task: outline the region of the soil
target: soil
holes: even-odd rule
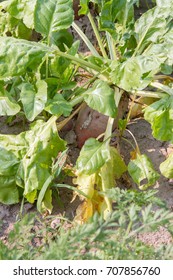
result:
[[[128,126],[128,128],[135,136],[140,148],[141,152],[147,154],[153,162],[155,168],[159,171],[159,164],[167,157],[169,153],[173,151],[173,146],[166,142],[160,142],[153,138],[150,125],[144,119],[140,118],[132,121]],[[1,225],[0,232],[0,239],[6,241],[8,234],[11,230],[19,214],[20,208],[20,204],[8,206],[0,204],[0,221]],[[72,219],[75,215],[76,208],[80,204],[80,200],[77,198],[71,203],[73,195],[69,189],[60,190],[61,205],[57,205],[55,206],[52,214],[57,216],[65,214],[67,218]],[[165,179],[162,175],[153,188],[158,190],[158,196],[165,201],[168,207],[172,210],[173,208],[173,181]],[[163,227],[158,232],[154,233],[140,234],[138,238],[148,244],[156,246],[160,244],[168,244],[173,241],[171,236]],[[0,117],[0,134],[17,134],[28,128],[27,124],[24,124],[22,120],[19,118],[14,119],[8,126],[6,117]],[[72,164],[74,164],[80,150],[77,146],[76,135],[73,124],[70,130],[62,131],[61,136],[65,138],[69,145],[69,157]],[[91,27],[88,23],[87,17],[83,17],[75,21],[80,28],[81,26],[86,35],[94,44],[95,40]],[[125,142],[121,142],[120,146],[121,152],[127,164],[129,160],[129,151],[131,151],[131,146]],[[23,213],[26,213],[36,211],[36,206],[26,203],[24,206]],[[84,52],[88,51],[83,43],[81,41],[80,51]],[[131,141],[132,141],[131,137],[127,132],[126,138]],[[139,15],[145,10],[143,8],[137,11]],[[75,38],[79,39],[78,35],[73,31]]]

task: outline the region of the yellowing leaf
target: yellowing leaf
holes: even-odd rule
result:
[[[79,205],[76,211],[75,222],[80,223],[78,224],[82,224],[84,223],[90,218],[93,216],[93,205],[91,201],[92,200],[86,200],[88,201],[84,201],[83,203]]]
[[[77,178],[73,179],[73,183],[79,186],[78,187],[90,200],[93,197],[94,193],[94,188],[96,179],[96,175],[95,174],[89,175],[83,174],[79,174]]]

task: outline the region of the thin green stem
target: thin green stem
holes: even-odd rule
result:
[[[96,25],[92,16],[90,12],[89,11],[87,15],[88,17],[92,27],[97,40],[101,51],[103,56],[103,57],[107,59],[108,57],[103,44],[102,41],[102,40],[99,33]]]
[[[55,53],[60,56],[64,57],[72,61],[72,63],[78,64],[82,67],[86,67],[96,71],[99,72],[101,71],[101,68],[96,65],[92,64],[93,63],[88,62],[85,60],[75,56],[62,52],[58,50],[57,49]]]
[[[111,60],[117,60],[117,58],[115,46],[112,38],[108,32],[106,32],[106,37],[108,45],[110,56]]]
[[[172,89],[169,87],[158,82],[154,82],[150,83],[150,85],[165,92],[170,95],[173,96],[173,89]]]
[[[81,38],[85,43],[88,48],[94,56],[99,57],[100,57],[99,53],[97,51],[90,41],[80,28],[78,26],[74,21],[72,25],[72,26]]]
[[[104,140],[103,141],[109,140],[106,142],[109,144],[111,138],[113,125],[114,121],[114,118],[109,117],[105,133],[104,138]]]
[[[122,137],[122,140],[126,141],[133,149],[134,150],[135,150],[135,146],[128,140],[124,137]]]
[[[70,101],[69,102],[72,107],[73,107],[78,104],[82,102],[84,98],[84,96],[82,95],[78,96],[77,96]]]
[[[148,91],[136,90],[138,91],[134,91],[130,92],[134,95],[135,93],[135,96],[147,97],[151,97],[159,99],[158,98],[166,97],[165,96],[167,95],[163,92],[158,92]]]
[[[141,154],[137,141],[133,134],[130,130],[126,129],[126,130],[132,137],[134,141],[136,146],[136,150],[139,155]]]

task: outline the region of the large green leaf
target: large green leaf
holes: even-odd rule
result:
[[[90,175],[94,173],[102,167],[110,158],[110,154],[108,146],[106,142],[104,142],[102,143],[92,137],[85,142],[84,146],[83,146],[77,161],[76,166],[79,173],[82,173]]]
[[[12,99],[10,95],[9,95],[7,91],[4,90],[3,86],[0,85],[0,115],[3,116],[10,116],[15,115],[19,112],[21,108],[20,108],[19,104],[16,103],[14,99]]]
[[[56,124],[56,118],[52,117],[48,122],[37,121],[32,127],[31,131],[26,132],[26,139],[29,140],[29,146],[27,151],[25,155],[22,159],[20,165],[17,175],[18,179],[17,182],[20,186],[24,188],[24,194],[28,200],[30,198],[30,194],[35,193],[32,197],[32,203],[36,198],[36,190],[40,190],[43,186],[47,179],[51,174],[51,168],[54,160],[57,156],[59,152],[65,150],[65,142],[58,136]]]
[[[111,78],[114,84],[115,84],[119,87],[125,89],[123,90],[129,91],[134,90],[140,88],[141,84],[142,71],[139,63],[136,57],[128,59],[126,62],[117,65],[117,66],[111,73]]]
[[[40,33],[44,36],[51,38],[54,34],[56,32],[62,29],[66,29],[69,28],[73,21],[73,16],[72,1],[70,0],[37,0],[35,9],[34,18],[34,22],[36,31]]]
[[[110,1],[105,0],[100,2],[102,3],[102,4],[100,16],[99,18],[100,28],[109,32],[110,32],[114,37],[116,33],[115,30],[115,21],[118,21],[119,24],[123,25],[124,31],[127,23],[133,20],[134,13],[134,9],[133,8],[134,4],[138,2],[138,0],[128,0],[130,1],[124,0],[120,0],[122,1],[116,0],[108,0]]]
[[[42,80],[38,80],[35,86],[29,83],[24,83],[22,84],[20,96],[22,104],[23,104],[24,111],[26,116],[29,121],[33,121],[38,114],[42,112],[45,106],[47,99],[47,84],[46,82]]]
[[[160,168],[161,173],[167,178],[171,178],[169,179],[173,178],[173,153],[171,153],[167,159],[163,162],[161,163]]]
[[[159,179],[159,175],[154,169],[152,163],[149,158],[146,155],[142,154],[144,155],[137,154],[137,155],[136,159],[130,161],[128,165],[128,171],[130,175],[134,181],[138,186],[141,190],[145,190],[152,185]]]
[[[156,3],[158,7],[163,8],[173,8],[173,0],[156,0]]]
[[[0,145],[0,155],[1,153],[0,162],[0,176],[9,176],[9,177],[16,174],[18,168],[19,162],[19,161],[16,157],[12,152],[8,151],[2,147]]]
[[[27,68],[28,69],[34,69],[41,63],[42,59],[46,54],[49,50],[49,49],[46,45],[34,42],[30,42],[22,39],[17,39],[10,37],[0,37],[0,59],[1,63],[0,72],[0,79],[5,78],[22,75],[22,74],[26,73]]]
[[[1,171],[2,176],[0,176],[1,187],[3,190],[2,194],[3,196],[5,191],[5,196],[6,201],[12,201],[13,193],[11,197],[11,193],[4,190],[8,188],[14,191],[15,197],[17,197],[16,184],[24,189],[24,194],[28,201],[32,203],[37,197],[37,193],[43,186],[48,178],[51,176],[53,163],[59,152],[65,150],[65,143],[58,135],[56,125],[56,118],[52,117],[48,122],[38,121],[31,125],[31,129],[18,135],[0,135],[0,148],[1,146],[0,155],[1,161],[4,166],[5,167],[1,167]],[[1,195],[1,189],[0,191],[0,197]],[[8,177],[6,176],[8,173]]]
[[[16,186],[15,180],[15,176],[11,176],[7,175],[9,176],[0,176],[0,202],[4,204],[9,204],[7,205],[18,203],[19,201],[19,195],[18,190]]]
[[[157,42],[159,38],[163,38],[161,37],[166,33],[168,24],[171,19],[169,16],[169,9],[160,8],[158,7],[154,7],[154,8],[149,10],[145,13],[136,21],[135,25],[135,29],[136,37],[138,45],[136,51],[134,52],[138,52],[141,53],[148,44],[152,42],[153,43]]]
[[[25,25],[29,28],[33,29],[34,27],[34,12],[36,1],[37,0],[12,0],[9,5],[7,9],[8,12],[14,17],[18,19],[22,19]]]
[[[117,109],[115,101],[115,93],[113,89],[109,87],[109,86],[106,82],[102,81],[98,81],[100,82],[95,83],[92,88],[91,88],[84,93],[84,99],[87,104],[93,109],[96,110],[101,113],[111,117],[114,118],[116,117],[117,113]]]
[[[169,141],[173,142],[173,96],[166,96],[166,97],[159,100],[160,101],[155,102],[147,107],[144,111],[144,117],[151,125],[153,133],[153,136],[157,139],[163,141]]]
[[[19,201],[19,197],[18,192],[15,181],[15,177],[19,164],[19,162],[15,155],[12,152],[8,151],[2,147],[0,147],[0,202],[2,203],[9,204],[13,204],[18,202]]]
[[[15,18],[8,13],[9,12],[4,12],[0,11],[0,32],[1,36],[6,36],[7,34],[11,34],[13,37],[26,39],[29,40],[31,39],[32,34],[32,30],[26,27],[22,20]]]
[[[10,135],[0,134],[0,146],[8,151],[12,152],[17,158],[19,160],[21,160],[23,158],[27,151],[29,144],[29,136],[27,140],[26,137],[26,132],[23,132],[18,135]],[[27,133],[28,136],[29,132],[31,134],[29,130]]]

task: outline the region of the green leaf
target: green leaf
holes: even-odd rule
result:
[[[41,113],[43,110],[45,106],[47,99],[47,84],[46,82],[42,80],[38,80],[35,86],[29,83],[24,83],[22,84],[20,96],[22,104],[23,104],[24,111],[26,116],[29,121],[33,121],[37,115]]]
[[[0,79],[16,76],[18,76],[26,73],[26,70],[31,69],[36,69],[41,62],[43,58],[49,50],[49,49],[46,45],[34,42],[30,42],[22,39],[17,39],[10,37],[0,37],[0,46],[1,44],[0,53],[1,62],[0,73]]]
[[[133,9],[134,4],[138,2],[137,0],[128,0],[130,1],[124,0],[120,0],[122,1],[116,0],[112,0],[108,1],[101,1],[102,5],[99,20],[101,30],[105,30],[109,32],[114,36],[116,36],[115,25],[116,20],[121,26],[122,24],[125,31],[126,24],[133,20],[134,16],[134,7]]]
[[[51,60],[50,63],[50,70],[52,75],[61,79],[62,82],[65,75],[65,71],[68,67],[70,65],[71,61],[63,57],[59,57],[55,55]],[[80,42],[79,41],[75,41],[77,42],[74,42],[70,49],[67,51],[67,55],[68,54],[75,56],[77,53],[79,46]]]
[[[73,16],[72,1],[70,0],[37,0],[35,10],[34,16],[34,20],[35,30],[45,36],[50,38],[54,36],[54,32],[56,32],[60,30],[69,28],[73,21]]]
[[[3,87],[3,86],[0,85],[0,115],[3,116],[11,116],[15,115],[19,112],[21,108],[20,107],[15,101]]]
[[[135,58],[130,58],[125,62],[117,65],[117,67],[111,73],[111,79],[115,85],[116,84],[119,87],[125,89],[123,90],[129,91],[134,90],[140,88],[141,84],[142,71],[139,63],[137,59]]]
[[[8,151],[2,147],[0,147],[0,176],[8,176],[15,175],[17,171],[19,165],[19,161],[16,157],[12,152]]]
[[[48,122],[38,121],[32,124],[30,130],[23,132],[18,135],[0,135],[0,142],[1,150],[6,152],[1,153],[0,157],[4,162],[4,168],[9,168],[5,171],[1,167],[1,171],[8,173],[8,177],[3,173],[5,175],[0,176],[1,188],[9,187],[11,189],[16,187],[17,185],[24,189],[24,195],[29,202],[33,203],[36,198],[37,200],[37,192],[42,189],[47,179],[51,176],[52,172],[52,167],[53,163],[59,152],[66,149],[65,145],[65,141],[61,140],[57,132],[56,121],[56,117],[52,117]],[[10,171],[16,168],[14,174]],[[9,163],[5,162],[10,159]],[[10,192],[9,194],[9,201],[10,199]]]
[[[21,160],[26,153],[29,145],[29,139],[26,139],[26,133],[27,132],[23,132],[18,135],[10,135],[0,134],[0,146],[8,151],[12,152],[16,157],[17,159]],[[27,133],[28,135],[29,133],[29,132]]]
[[[80,0],[80,7],[81,7],[78,13],[80,15],[86,15],[88,13],[89,7],[88,9],[89,0]],[[78,1],[73,1],[76,2]]]
[[[125,165],[124,161],[116,148],[112,147],[110,147],[110,150],[111,160],[107,162],[110,164],[110,169],[112,165],[113,172],[115,179],[119,179],[122,175],[127,169],[126,165]]]
[[[16,186],[15,180],[15,176],[11,176],[7,175],[9,176],[0,176],[0,203],[7,204],[7,205],[14,204],[19,202],[19,195],[18,190]]]
[[[117,113],[117,109],[115,101],[115,93],[113,89],[109,87],[109,86],[106,82],[102,81],[101,81],[94,83],[93,87],[88,90],[84,93],[84,99],[87,104],[93,109],[96,110],[101,113],[111,117],[114,118],[116,117]]]
[[[166,33],[167,25],[170,20],[169,15],[169,9],[166,9],[155,7],[154,8],[149,10],[145,13],[136,21],[135,25],[135,29],[136,37],[138,45],[135,51],[136,54],[137,50],[140,54],[148,44],[157,42],[159,38],[163,38],[161,37]]]
[[[53,37],[51,37],[50,44],[54,44],[54,45],[58,46],[59,49],[64,52],[66,51],[66,47],[70,48],[72,46],[73,42],[73,37],[71,33],[66,30],[62,29],[64,30],[60,30],[57,32],[55,32]]]
[[[19,162],[15,155],[12,152],[8,151],[2,147],[0,147],[0,202],[2,203],[9,204],[13,204],[18,202],[19,201],[19,197],[18,192],[15,181],[15,177],[19,164]]]
[[[145,190],[152,185],[159,179],[159,175],[153,168],[152,162],[150,160],[146,155],[142,155],[138,154],[137,155],[136,159],[130,161],[128,165],[128,171],[130,175],[136,184],[138,185],[139,189],[144,190]]]
[[[81,173],[82,173],[90,175],[94,173],[102,167],[110,158],[110,154],[109,149],[106,142],[104,142],[102,143],[97,140],[93,138],[91,138],[87,140],[82,148],[79,156],[77,160],[76,167],[80,174]]]
[[[153,103],[147,107],[144,111],[144,117],[151,125],[153,133],[153,136],[157,139],[163,141],[169,141],[173,142],[173,96],[168,96],[164,98],[163,98],[158,101]]]
[[[156,5],[161,8],[173,8],[173,0],[156,0]]]
[[[35,190],[40,190],[43,186],[47,179],[51,174],[52,163],[57,156],[59,152],[65,150],[65,143],[58,135],[56,125],[56,119],[57,118],[53,117],[47,122],[38,121],[31,127],[32,129],[26,133],[26,139],[29,140],[29,146],[25,155],[22,159],[20,165],[17,175],[18,179],[17,182],[20,186],[24,188],[24,194],[26,198]]]
[[[72,110],[72,107],[69,102],[65,100],[63,96],[60,94],[56,94],[53,99],[49,99],[46,105],[45,110],[49,112],[49,113],[53,115],[57,115],[58,116],[63,114],[65,117],[69,116]]]
[[[37,201],[37,208],[40,213],[42,213],[45,209],[49,211],[51,207],[52,210],[52,206],[48,208],[46,207],[45,202],[47,199],[48,198],[50,199],[47,193],[47,191],[50,195],[50,191],[48,189],[51,184],[56,177],[58,177],[65,163],[67,156],[67,150],[66,150],[62,152],[58,158],[58,159],[54,165],[53,163],[51,175],[48,177],[39,193]],[[51,199],[49,202],[49,205],[51,205]],[[44,208],[43,206],[44,203]]]
[[[160,170],[163,175],[167,178],[171,178],[169,179],[173,178],[173,153],[171,153],[167,159],[163,162],[160,165]]]
[[[114,188],[116,184],[115,181],[115,179],[119,179],[122,175],[127,169],[127,168],[121,156],[118,152],[114,147],[110,147],[110,158],[101,168],[99,172],[102,182],[102,186],[104,183],[104,189],[107,189]]]
[[[12,0],[10,3],[10,4],[7,9],[8,12],[14,17],[18,19],[22,19],[25,25],[29,28],[34,29],[34,12],[36,0]]]

